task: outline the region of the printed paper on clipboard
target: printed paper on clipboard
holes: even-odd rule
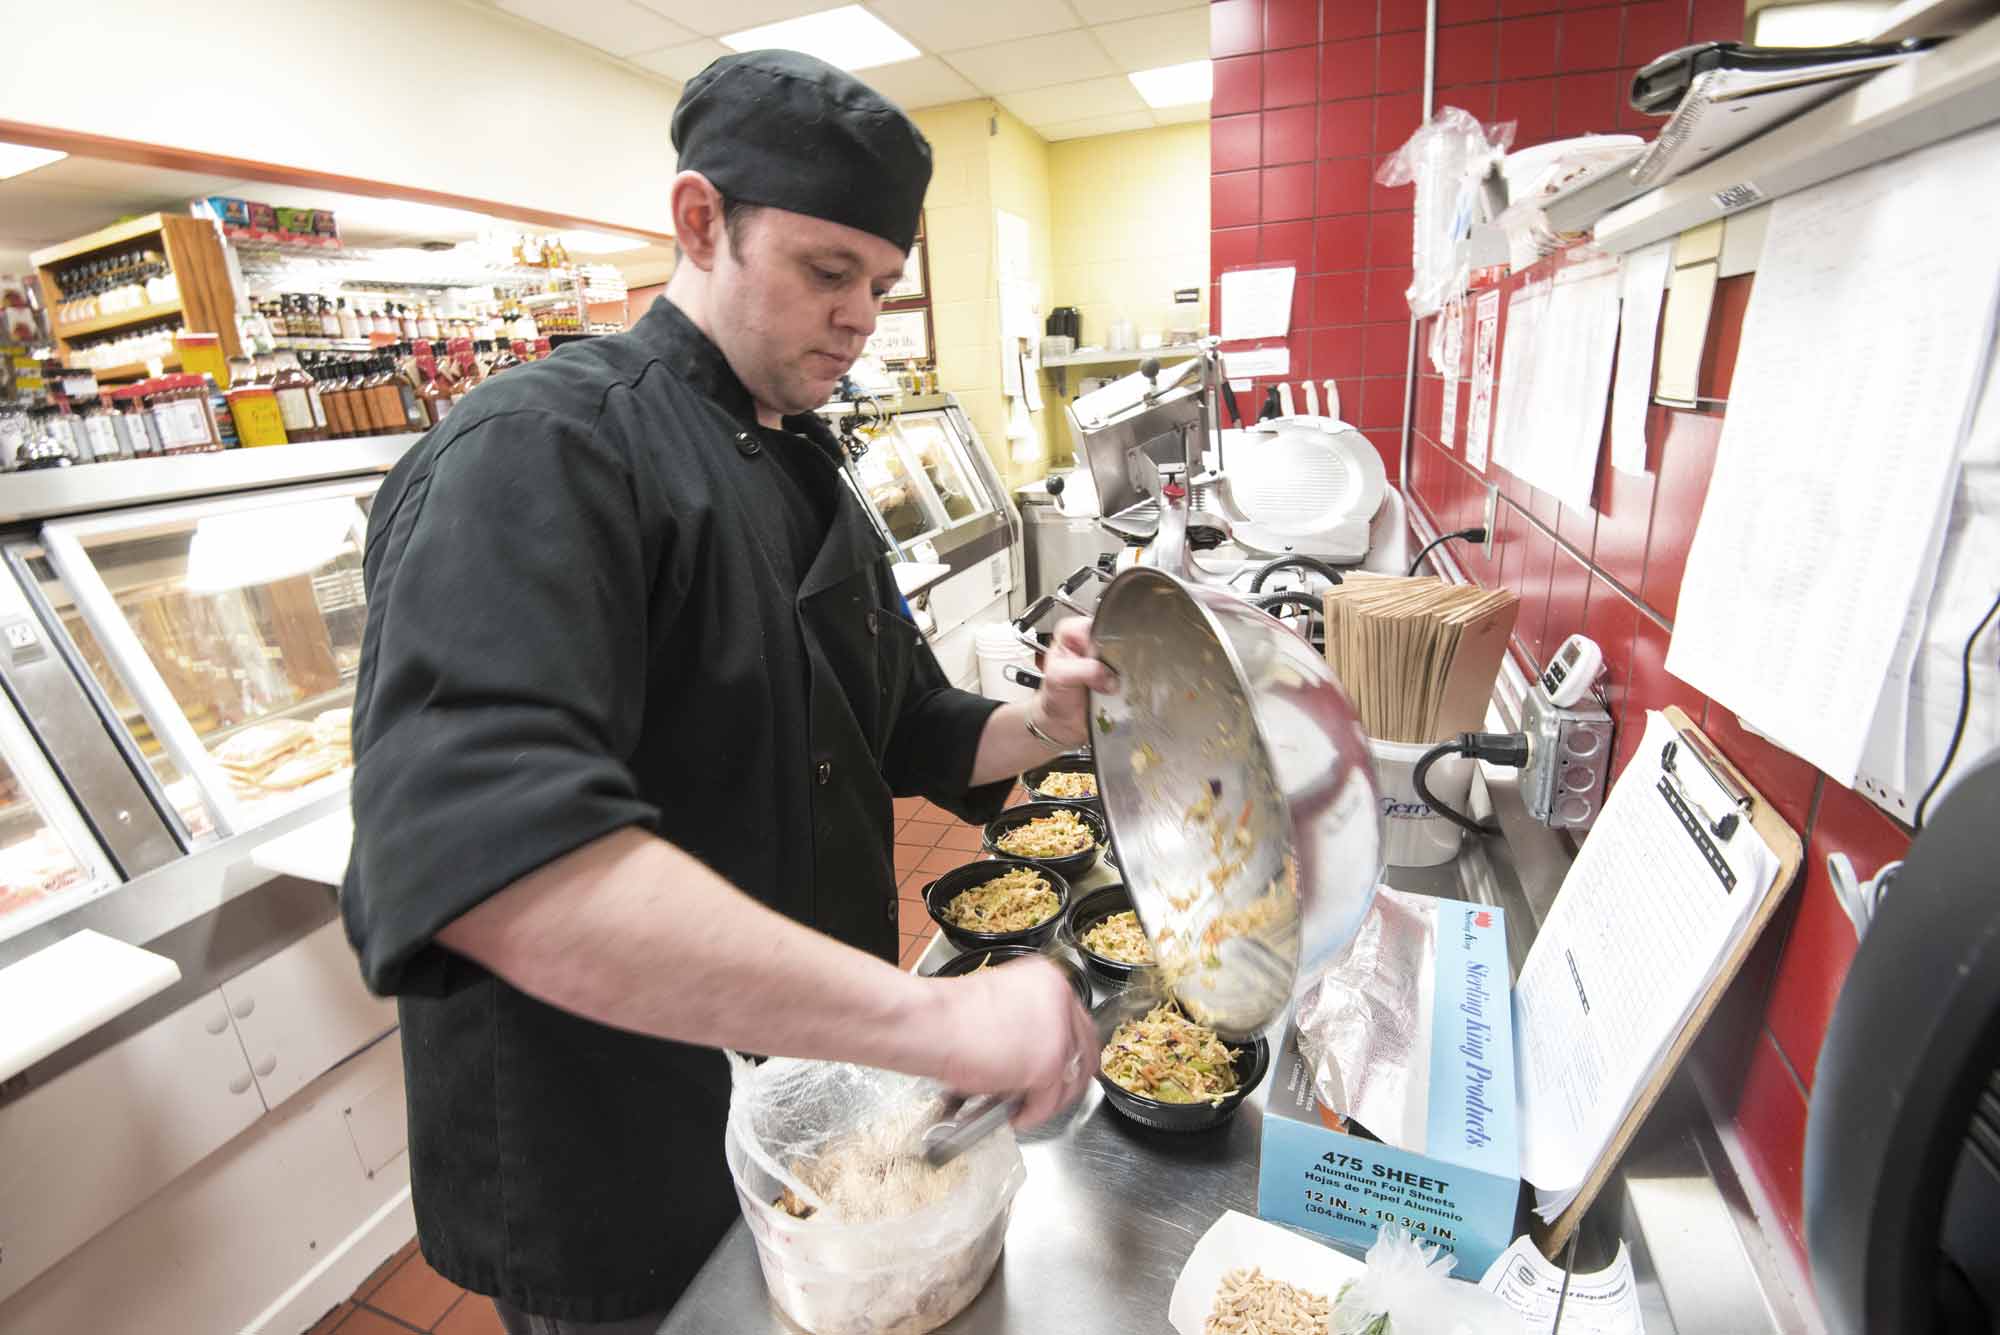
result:
[[[1781,862],[1746,819],[1727,820],[1735,804],[1662,714],[1648,712],[1645,736],[1577,857],[1523,966],[1514,993],[1523,1176],[1537,1187],[1536,1213],[1551,1222],[1565,1209],[1596,1165],[1774,884]]]

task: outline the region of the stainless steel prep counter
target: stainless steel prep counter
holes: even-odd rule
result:
[[[1234,1118],[1215,1131],[1175,1136],[1138,1127],[1110,1108],[1094,1084],[1071,1114],[1021,1139],[1028,1177],[1014,1204],[1005,1250],[993,1280],[967,1310],[940,1330],[967,1335],[1116,1335],[1169,1332],[1166,1312],[1175,1279],[1198,1239],[1226,1209],[1254,1215],[1267,1078]],[[1575,1264],[1584,1271],[1608,1263],[1621,1236],[1631,1247],[1648,1335],[1757,1335],[1810,1329],[1780,1284],[1713,1134],[1682,1079],[1654,1116],[1585,1223]],[[769,1303],[752,1237],[739,1219],[661,1328],[661,1335],[794,1331]],[[1545,879],[1547,868],[1518,879],[1505,839],[1478,840],[1454,865],[1418,870],[1391,869],[1386,879],[1396,889],[1499,904],[1509,912],[1515,970],[1554,890],[1523,896],[1520,880]],[[940,936],[917,964],[927,974],[955,952]],[[1081,883],[1085,887],[1114,879],[1102,870]]]

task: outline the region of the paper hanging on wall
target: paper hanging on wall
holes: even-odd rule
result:
[[[1570,269],[1546,284],[1528,284],[1515,293],[1509,307],[1509,337],[1504,351],[1492,448],[1493,462],[1576,510],[1589,510],[1593,500],[1619,316],[1619,277],[1616,263],[1608,260]]]
[[[2000,177],[1991,171],[2000,131],[1987,128],[1782,198],[1772,205],[1766,247],[1750,301],[1711,480],[1687,562],[1667,669],[1846,786],[1853,785],[1893,658],[1952,488],[1993,352],[1996,297],[2000,297]]]
[[[1233,379],[1290,375],[1289,346],[1281,344],[1273,347],[1244,349],[1239,351],[1226,351],[1222,354],[1226,374]]]
[[[1645,425],[1651,400],[1654,357],[1661,310],[1672,254],[1672,242],[1661,242],[1624,256],[1620,275],[1621,305],[1619,341],[1613,388],[1610,457],[1612,467],[1624,472],[1642,475],[1646,470],[1647,448]]]
[[[1291,266],[1233,270],[1223,273],[1220,284],[1221,316],[1221,339],[1226,342],[1280,338],[1287,335],[1297,271]]]
[[[1001,281],[1031,281],[1033,277],[1030,230],[1026,220],[1005,210],[996,210],[996,270]]]
[[[1448,450],[1454,449],[1459,383],[1457,376],[1448,376],[1443,383],[1440,423],[1440,443]]]
[[[1466,445],[1466,460],[1473,469],[1484,472],[1487,467],[1491,417],[1492,394],[1500,294],[1497,288],[1482,293],[1476,301],[1472,355],[1471,388]]]

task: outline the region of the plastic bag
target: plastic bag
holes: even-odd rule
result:
[[[1514,122],[1484,128],[1470,113],[1455,107],[1444,107],[1413,134],[1376,174],[1377,183],[1392,187],[1415,183],[1416,193],[1413,215],[1413,281],[1406,294],[1412,313],[1420,317],[1435,313],[1446,300],[1464,289],[1470,272],[1458,242],[1467,236],[1478,211],[1482,177],[1502,158],[1514,135]]]
[[[887,1203],[851,1212],[821,1192],[846,1156],[880,1153],[903,1145],[916,1154],[915,1136],[941,1111],[941,1090],[931,1081],[858,1066],[781,1058],[757,1064],[731,1054],[732,1092],[725,1141],[726,1157],[771,1295],[788,1317],[814,1335],[920,1335],[948,1321],[976,1297],[999,1258],[1012,1199],[1025,1178],[1025,1166],[1011,1131],[1003,1128],[960,1157],[937,1192],[906,1214]],[[815,1212],[802,1220],[774,1204],[786,1188]]]
[[[1418,1243],[1399,1226],[1385,1225],[1366,1256],[1366,1274],[1342,1289],[1334,1302],[1329,1335],[1528,1335],[1520,1316],[1498,1298],[1473,1284],[1450,1279],[1455,1258],[1432,1245]]]

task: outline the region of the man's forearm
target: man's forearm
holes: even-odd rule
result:
[[[767,1054],[847,1061],[929,1076],[944,1071],[950,1055],[935,1026],[909,1022],[923,1000],[924,985],[893,967],[784,917],[749,898],[688,854],[649,834],[628,828],[605,836],[526,876],[447,925],[436,938],[529,995],[601,1023],[658,1037]]]
[[[1066,750],[1084,745],[1082,740],[1060,747],[1050,746],[1027,728],[1031,702],[1018,701],[1006,704],[991,713],[981,734],[970,785],[976,787],[1018,775],[1027,769],[1045,763]]]

